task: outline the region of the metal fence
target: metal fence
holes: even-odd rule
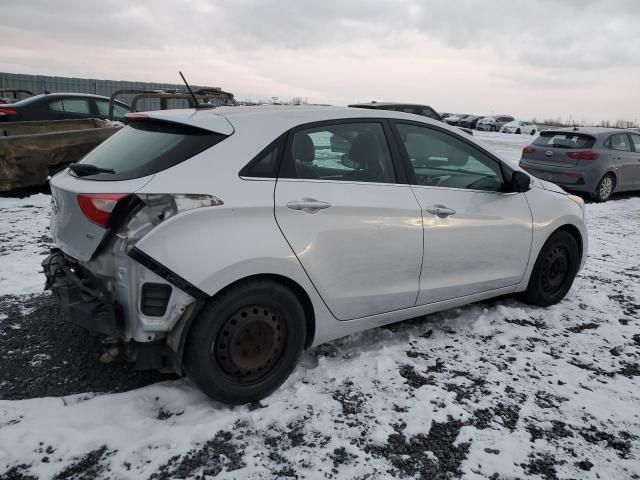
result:
[[[6,73],[0,72],[0,88],[15,88],[29,90],[35,94],[64,92],[97,94],[109,97],[115,90],[124,89],[167,90],[187,90],[182,83],[177,84],[146,82],[89,79],[70,77],[64,77],[24,74]],[[159,109],[159,101],[155,99],[145,99],[138,105],[138,110],[154,110]],[[188,106],[186,100],[172,99],[170,108],[184,108]],[[117,99],[130,104],[134,95],[123,95]],[[193,90],[212,87],[192,85]]]

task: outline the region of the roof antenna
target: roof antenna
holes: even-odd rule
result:
[[[202,109],[215,108],[215,105],[208,103],[199,103],[196,97],[181,71],[179,71],[179,73],[189,92],[193,99],[194,103],[194,108],[197,109]]]

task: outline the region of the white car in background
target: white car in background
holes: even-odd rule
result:
[[[520,120],[515,120],[506,124],[502,127],[501,132],[505,133],[526,134],[534,135],[538,130],[537,126],[531,122]]]
[[[505,294],[519,293],[528,303],[546,307],[564,299],[586,257],[587,243],[583,201],[507,162],[458,129],[428,118],[394,111],[350,108],[284,107],[224,107],[211,110],[171,110],[128,114],[129,124],[51,181],[52,202],[51,233],[57,247],[43,263],[48,288],[53,289],[72,321],[117,341],[123,354],[140,368],[172,369],[188,375],[208,395],[225,403],[240,404],[261,399],[276,389],[290,374],[304,349],[360,331]]]

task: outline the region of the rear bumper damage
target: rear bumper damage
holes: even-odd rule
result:
[[[109,343],[116,344],[126,360],[135,363],[137,369],[163,369],[181,372],[180,354],[183,347],[180,334],[184,325],[194,312],[194,308],[172,309],[162,316],[148,316],[139,311],[145,308],[144,302],[135,295],[123,297],[120,289],[108,289],[109,282],[88,270],[86,267],[64,254],[60,249],[54,248],[42,264],[46,279],[45,288],[53,292],[71,322],[83,328],[93,335],[104,336],[109,339]],[[170,305],[175,307],[176,300],[183,300],[187,295],[177,291],[177,295],[171,295]],[[167,329],[161,321],[171,317],[175,318],[171,322],[176,328]],[[131,333],[139,330],[143,332],[142,339],[135,338]],[[159,323],[151,326],[145,324],[145,318]],[[132,261],[135,269],[144,267]]]
[[[93,334],[103,334],[114,338],[118,338],[117,318],[122,316],[121,309],[111,294],[99,285],[89,272],[85,271],[78,265],[72,265],[59,249],[52,249],[51,253],[42,263],[46,279],[45,288],[53,292],[72,322],[84,328]]]

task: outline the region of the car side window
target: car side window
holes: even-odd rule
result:
[[[452,188],[492,191],[502,191],[504,183],[501,167],[499,163],[478,149],[455,137],[437,130],[408,124],[398,123],[397,127],[419,185]]]
[[[63,105],[62,100],[58,100],[50,102],[48,106],[49,110],[60,112],[64,112],[64,108]]]
[[[285,163],[281,176],[287,178],[314,179],[339,181],[360,182],[395,183],[396,179],[390,152],[382,125],[382,123],[344,123],[311,128],[297,131],[293,135],[285,159]]]
[[[631,147],[628,138],[626,134],[616,134],[612,135],[610,143],[612,149],[619,151],[631,151]]]
[[[630,134],[631,140],[634,146],[635,152],[636,152],[640,153],[640,135],[636,134]]]
[[[105,100],[96,100],[96,104],[98,109],[99,114],[108,117],[109,113],[109,102]],[[129,114],[129,110],[118,104],[114,102],[114,107],[113,114],[114,118],[123,119],[128,112]]]
[[[272,178],[277,178],[278,157],[280,156],[282,141],[279,141],[276,145],[263,152],[254,160],[241,170],[240,176],[245,177]]]
[[[66,98],[62,100],[65,113],[73,113],[90,114],[91,110],[89,102],[87,99],[82,99]]]

